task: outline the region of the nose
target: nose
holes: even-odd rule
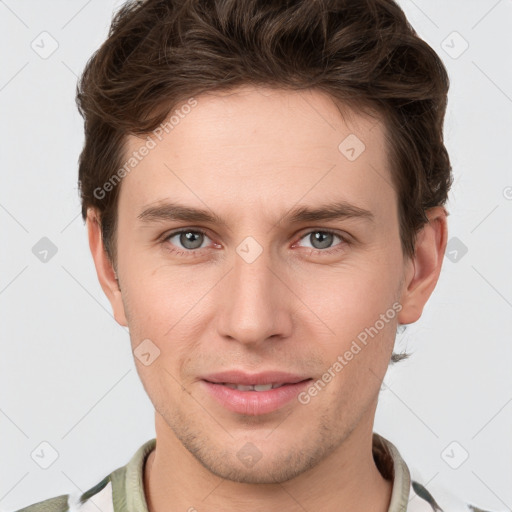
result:
[[[236,253],[234,257],[233,268],[226,277],[226,281],[220,289],[218,299],[217,322],[219,333],[222,337],[231,339],[247,345],[260,345],[270,338],[274,340],[289,337],[292,330],[293,293],[285,285],[287,280],[283,273],[282,265],[271,261],[270,255],[264,250],[254,261],[249,262]]]

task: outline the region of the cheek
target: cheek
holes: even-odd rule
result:
[[[205,309],[212,308],[211,299],[208,294],[211,288],[211,283],[218,280],[211,270],[209,274],[202,271],[192,271],[163,264],[158,266],[148,265],[138,262],[130,273],[123,291],[125,306],[128,310],[130,331],[133,343],[148,338],[158,346],[163,356],[167,357],[171,346],[173,358],[178,358],[179,352],[183,350],[185,354],[200,338],[202,329],[204,330],[206,316],[213,314]]]
[[[332,270],[328,273],[317,274],[314,280],[308,280],[308,284],[301,287],[300,295],[304,301],[323,323],[330,328],[330,334],[340,341],[346,341],[355,336],[362,330],[373,325],[376,321],[392,307],[397,298],[397,288],[398,278],[389,267],[378,265],[363,264],[359,266],[354,266]]]
[[[329,329],[322,335],[315,331],[318,343],[322,348],[326,371],[330,371],[326,378],[332,378],[332,385],[328,385],[331,400],[350,408],[343,398],[367,403],[379,390],[381,377],[385,374],[395,341],[397,318],[401,306],[397,300],[398,266],[389,266],[389,259],[382,254],[373,265],[367,261],[359,267],[345,268],[341,271],[331,272],[329,278],[315,281],[324,292],[309,295],[311,308]]]
[[[197,300],[197,296],[188,291],[186,286],[177,279],[160,272],[148,271],[141,268],[132,274],[134,278],[125,286],[125,306],[129,311],[129,319],[130,339],[138,373],[149,396],[158,402],[160,396],[162,401],[158,407],[165,407],[169,396],[180,396],[179,384],[182,380],[182,367],[190,356],[194,340],[200,338],[194,327],[197,323],[194,319],[196,315],[192,306]],[[149,351],[154,360],[148,366],[136,355],[148,351],[148,343],[149,339]],[[143,352],[142,347],[147,348]]]

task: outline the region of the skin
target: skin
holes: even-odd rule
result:
[[[118,285],[112,265],[104,251],[96,212],[90,208],[87,222],[90,246],[101,286],[111,302],[116,322],[129,327],[132,349],[148,338],[161,352],[148,367],[135,358],[142,383],[155,408],[156,446],[145,465],[144,486],[150,512],[177,510],[219,511],[322,510],[388,511],[392,485],[379,473],[372,456],[372,432],[379,391],[392,353],[397,325],[417,322],[439,278],[447,237],[446,212],[441,206],[428,210],[429,223],[418,233],[415,258],[405,259],[400,243],[396,192],[391,185],[382,123],[357,113],[344,117],[330,98],[318,91],[298,92],[242,87],[233,92],[200,95],[197,104],[122,181],[118,206],[117,263]],[[204,391],[200,379],[208,373],[235,368],[251,372],[282,370],[318,378],[347,350],[358,334],[371,325],[397,301],[403,308],[306,406],[294,400],[276,412],[258,416],[237,414],[222,407]],[[296,205],[316,206],[341,199],[373,212],[374,222],[354,218],[293,224],[283,221],[284,215]],[[146,208],[167,200],[217,213],[228,225],[174,221],[142,222],[137,216]],[[199,249],[186,248],[178,236],[163,238],[176,228],[202,229],[207,232]],[[337,147],[350,134],[356,134],[367,147],[355,161],[349,161]],[[235,250],[248,235],[254,238],[264,250],[256,260],[249,264]],[[261,459],[251,468],[241,463],[236,453],[249,441],[261,452]],[[311,254],[315,233],[329,228],[352,242],[333,237],[330,245]],[[141,139],[129,137],[128,154],[141,146]],[[172,247],[189,254],[171,253]]]

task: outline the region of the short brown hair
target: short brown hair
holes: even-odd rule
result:
[[[116,266],[116,212],[120,186],[113,186],[101,197],[94,193],[117,174],[125,159],[125,141],[128,134],[141,136],[155,130],[178,104],[203,92],[232,89],[243,84],[293,90],[312,89],[326,93],[334,100],[356,111],[377,114],[384,124],[393,185],[397,191],[401,243],[404,255],[412,257],[417,233],[427,221],[425,209],[445,204],[452,181],[450,161],[443,140],[443,126],[449,81],[445,67],[436,52],[418,36],[394,0],[148,0],[126,2],[114,16],[108,38],[87,64],[77,88],[77,104],[85,122],[85,142],[79,161],[79,186],[82,203],[82,217],[86,219],[88,207],[95,207],[99,213],[105,249],[112,263]]]

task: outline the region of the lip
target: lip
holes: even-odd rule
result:
[[[200,378],[211,383],[228,383],[240,385],[256,385],[273,384],[277,383],[281,384],[294,384],[310,378],[309,376],[295,374],[279,371],[268,371],[255,374],[251,374],[238,370],[233,370],[207,375]]]
[[[236,389],[232,389],[219,382],[211,382],[207,380],[200,380],[201,384],[208,394],[223,407],[235,413],[254,416],[266,414],[276,411],[290,402],[297,398],[298,394],[310,384],[313,378],[308,378],[297,382],[286,384],[280,387],[266,391],[240,391]],[[276,380],[269,380],[274,378],[267,375],[261,379],[265,378],[268,382],[258,382],[252,381],[247,384],[267,384],[271,382],[282,382],[282,375]],[[232,376],[226,380],[220,382],[229,382]],[[238,384],[244,384],[240,382],[235,382]]]

